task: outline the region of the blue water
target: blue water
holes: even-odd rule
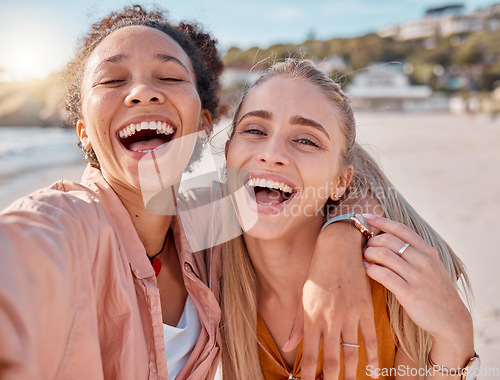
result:
[[[81,150],[75,145],[78,140],[75,130],[56,128],[22,127],[0,127],[0,184],[4,185],[8,181],[33,172],[50,169],[55,167],[71,165],[81,161],[82,157]]]
[[[84,167],[83,153],[76,145],[78,139],[75,131],[56,128],[22,127],[0,127],[0,211],[16,199],[40,188],[45,187],[60,179],[65,178],[78,181],[81,177]]]

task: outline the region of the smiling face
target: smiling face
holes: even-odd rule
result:
[[[119,186],[139,192],[138,162],[146,155],[153,153],[164,156],[163,161],[167,166],[161,170],[182,173],[190,154],[189,147],[185,148],[187,158],[180,159],[175,153],[170,158],[168,153],[173,141],[186,136],[191,136],[198,130],[209,128],[211,122],[209,113],[201,108],[200,98],[197,91],[195,76],[189,58],[182,48],[168,35],[158,30],[143,26],[130,26],[119,29],[108,36],[96,47],[87,61],[82,82],[82,118],[76,126],[84,148],[93,148],[99,161],[101,171],[108,182],[116,191]]]
[[[234,135],[228,145],[227,158],[227,168],[240,169],[241,180],[246,182],[247,191],[245,196],[236,197],[240,216],[240,221],[245,229],[245,214],[240,210],[249,209],[258,212],[258,220],[255,225],[246,231],[249,235],[265,239],[273,239],[307,226],[320,226],[323,217],[322,210],[327,200],[335,194],[343,194],[348,183],[345,170],[340,165],[344,141],[340,128],[336,108],[320,88],[305,79],[283,77],[277,76],[260,83],[247,94],[236,118]],[[255,191],[255,198],[247,195]]]

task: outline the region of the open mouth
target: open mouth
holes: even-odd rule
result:
[[[248,185],[254,188],[256,202],[263,205],[275,205],[280,204],[287,201],[293,197],[295,193],[292,187],[282,182],[260,178],[250,178],[248,181]]]
[[[121,129],[117,134],[122,145],[128,150],[136,152],[150,152],[165,144],[169,143],[173,138],[176,131],[172,126],[165,122],[161,121],[145,121],[140,123],[133,123]]]

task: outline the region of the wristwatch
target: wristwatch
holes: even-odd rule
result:
[[[322,227],[321,231],[329,225],[335,222],[346,220],[354,221],[354,225],[361,233],[369,238],[373,237],[375,234],[375,229],[367,221],[362,214],[350,213],[336,216],[328,220]]]
[[[463,380],[475,380],[477,377],[479,373],[481,364],[479,356],[475,351],[474,353],[474,357],[472,357],[466,365],[461,371],[461,375],[460,379]]]
[[[450,374],[450,375],[455,374],[455,375],[460,374],[460,380],[475,380],[479,373],[481,362],[478,354],[474,351],[474,356],[469,360],[465,367],[456,369],[456,368],[452,369],[439,365],[433,362],[431,358],[429,352],[428,359],[428,364],[433,368],[439,372],[445,375]]]

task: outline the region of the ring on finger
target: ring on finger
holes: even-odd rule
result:
[[[398,255],[401,256],[410,245],[409,243],[405,243],[398,252]]]
[[[361,345],[355,344],[351,344],[342,342],[341,345],[347,347],[359,348],[360,346]]]

